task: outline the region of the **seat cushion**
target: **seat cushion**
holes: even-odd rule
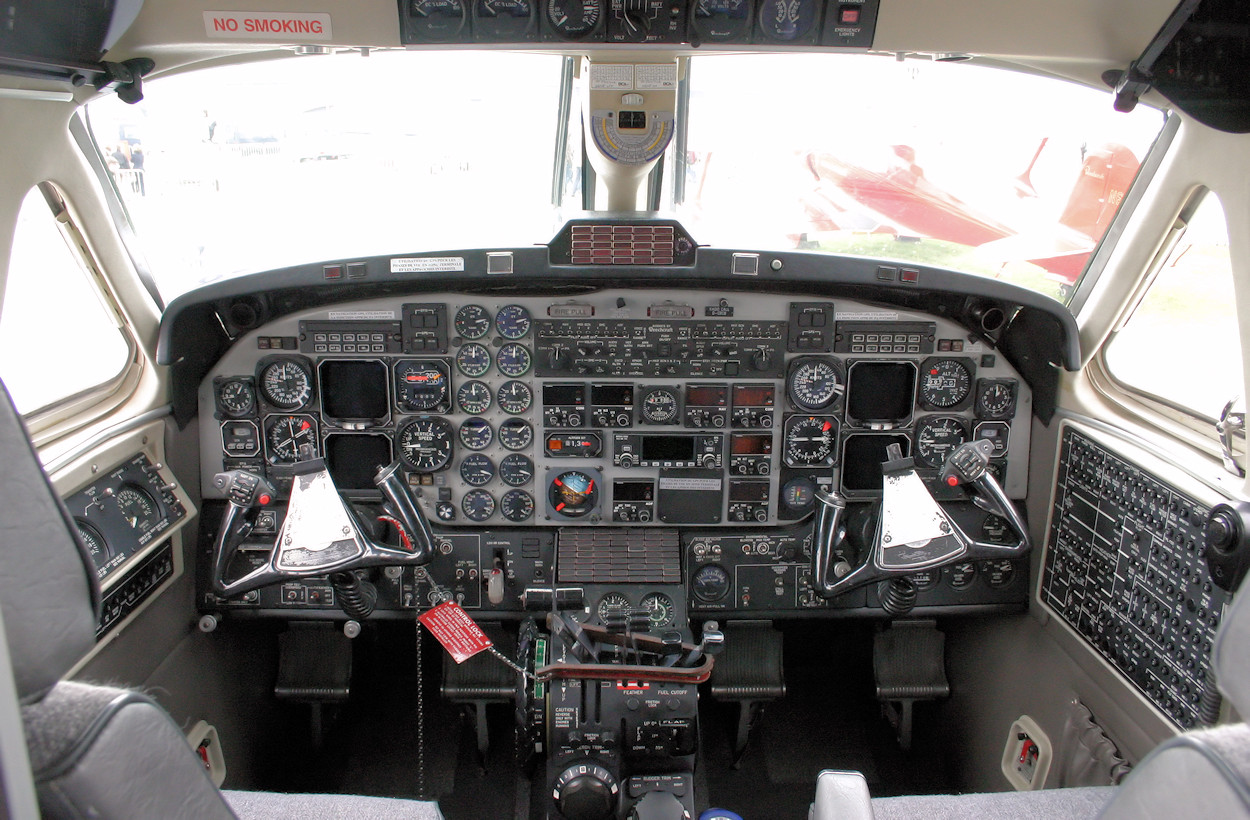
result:
[[[287,794],[268,792],[228,791],[222,792],[228,804],[241,820],[367,820],[444,820],[436,803],[402,799],[330,794]]]
[[[969,820],[1024,820],[1029,817],[1044,820],[1061,820],[1097,817],[1117,791],[1117,787],[1082,787],[1021,792],[984,793],[960,795],[924,795],[872,799],[872,807],[875,820]]]

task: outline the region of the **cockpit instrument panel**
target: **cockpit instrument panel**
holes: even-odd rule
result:
[[[340,489],[368,495],[375,468],[397,458],[431,521],[441,526],[647,526],[772,527],[804,519],[812,510],[816,487],[832,487],[853,500],[878,497],[886,448],[895,442],[913,456],[939,499],[960,500],[936,479],[945,456],[966,439],[985,438],[996,444],[992,468],[1013,498],[1024,497],[1032,393],[1001,353],[948,319],[847,300],[802,301],[780,294],[607,289],[572,300],[445,293],[347,303],[285,316],[243,336],[200,384],[201,433],[203,485],[212,498],[212,475],[226,468],[266,473],[284,496],[303,446],[326,459]]]

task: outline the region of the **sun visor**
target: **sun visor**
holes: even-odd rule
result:
[[[69,80],[77,74],[99,72],[103,56],[133,23],[143,5],[143,0],[104,0],[100,3],[81,0],[9,0],[0,6],[0,72],[12,74]]]

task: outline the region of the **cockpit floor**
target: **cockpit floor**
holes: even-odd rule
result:
[[[732,768],[735,707],[705,698],[701,707],[700,810],[710,805],[733,810],[748,820],[806,818],[818,772],[825,767],[863,771],[875,796],[954,791],[952,751],[941,747],[936,704],[918,705],[913,752],[902,753],[881,714],[873,691],[871,652],[873,625],[855,622],[783,624],[788,695],[766,707],[738,769]],[[299,731],[308,707],[289,706],[290,754],[271,767],[258,787],[282,791],[335,792],[418,798],[416,738],[416,672],[410,624],[377,623],[358,639],[353,698],[328,717],[322,748],[314,748],[307,733]],[[513,817],[520,777],[513,750],[513,708],[499,704],[488,707],[491,744],[483,769],[477,754],[473,722],[437,696],[437,675],[426,674],[426,796],[436,797],[447,820],[507,819]],[[437,660],[438,645],[426,640],[427,658]]]

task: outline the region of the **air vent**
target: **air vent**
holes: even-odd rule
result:
[[[562,530],[559,535],[557,561],[559,583],[605,584],[609,583],[674,584],[681,582],[679,534],[674,530],[570,530]]]
[[[670,221],[626,222],[601,221],[579,221],[568,223],[550,244],[551,260],[553,264],[621,266],[688,266],[694,263],[695,245],[678,223]]]

